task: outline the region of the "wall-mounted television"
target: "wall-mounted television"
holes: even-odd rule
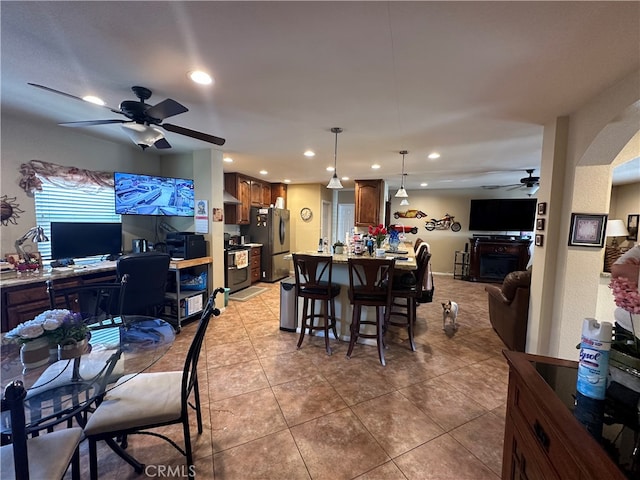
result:
[[[51,222],[50,238],[52,259],[58,260],[80,258],[102,255],[116,255],[122,252],[122,223],[98,223],[76,222]]]
[[[472,199],[470,203],[470,207],[469,230],[493,232],[510,231],[529,232],[534,230],[534,225],[537,201],[534,197],[529,199]]]
[[[123,215],[148,215],[194,217],[194,181],[189,179],[176,178],[115,172],[114,177],[115,199],[115,213]]]

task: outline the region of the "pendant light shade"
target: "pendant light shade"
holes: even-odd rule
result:
[[[338,134],[344,130],[342,128],[334,127],[331,130],[335,135],[334,163],[334,173],[327,186],[327,188],[332,189],[342,189],[343,187],[337,175],[337,140]]]
[[[398,198],[402,198],[406,199],[408,196],[404,186],[404,180],[405,176],[404,169],[404,165],[405,155],[409,152],[405,150],[399,152],[402,156],[402,175],[401,186],[398,190],[394,196]],[[406,204],[407,206],[408,204],[408,200]]]
[[[403,198],[401,202],[400,203],[401,206],[408,206],[409,204],[408,200],[406,199],[408,198]]]

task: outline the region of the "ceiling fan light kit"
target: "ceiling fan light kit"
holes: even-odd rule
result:
[[[143,150],[153,145],[158,141],[165,138],[163,132],[157,128],[146,125],[134,123],[123,123],[121,126],[127,135],[131,138],[133,142],[140,146]]]
[[[405,150],[399,152],[402,156],[402,175],[401,186],[398,190],[395,195],[395,197],[400,198],[408,198],[408,195],[405,189],[404,184],[405,173],[404,171],[405,159],[405,155],[409,152]],[[408,205],[408,200],[407,203],[401,205]]]
[[[334,163],[334,173],[329,182],[326,188],[333,189],[342,189],[343,187],[337,175],[337,140],[338,134],[344,130],[338,127],[334,127],[330,130],[335,134]]]

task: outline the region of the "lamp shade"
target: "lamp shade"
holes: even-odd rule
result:
[[[606,237],[613,237],[628,236],[629,234],[627,229],[622,220],[616,219],[607,221],[606,232]]]
[[[327,186],[327,188],[332,189],[341,189],[344,187],[341,183],[339,178],[338,178],[336,173],[334,173]]]
[[[400,203],[401,206],[408,206],[409,204],[409,200],[408,202],[407,198],[403,198],[401,202]]]
[[[399,188],[395,195],[395,197],[400,198],[407,198],[408,196],[408,195],[403,185],[401,188]]]
[[[142,147],[148,147],[152,145],[157,141],[165,137],[164,136],[163,132],[157,128],[132,122],[130,123],[125,123],[121,125],[123,129],[132,140],[138,145]]]

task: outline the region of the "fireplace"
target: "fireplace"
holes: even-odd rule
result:
[[[470,239],[469,280],[483,282],[502,282],[508,273],[519,270],[525,270],[529,257],[528,249],[530,244],[530,239],[517,239],[485,236],[480,237],[474,237]]]
[[[480,255],[480,277],[487,281],[502,281],[507,274],[518,269],[518,255],[507,255],[495,253],[486,253]]]

